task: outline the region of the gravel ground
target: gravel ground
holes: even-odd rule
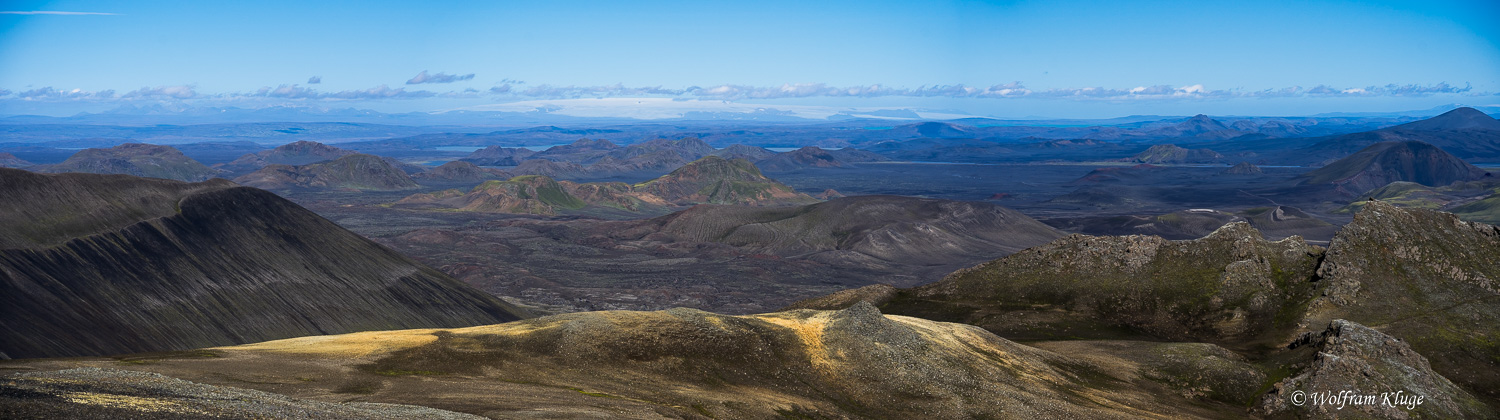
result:
[[[172,419],[189,418],[366,419],[479,419],[483,417],[417,406],[371,403],[333,403],[294,399],[282,395],[253,390],[200,384],[151,373],[99,368],[79,368],[58,371],[17,373],[0,379],[0,419],[60,418]]]

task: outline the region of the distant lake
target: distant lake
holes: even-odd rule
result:
[[[441,146],[433,148],[439,151],[462,152],[473,152],[484,148],[485,147],[462,146]]]
[[[800,147],[766,147],[765,149],[775,152],[781,153],[786,152],[794,151],[800,149]],[[833,149],[828,149],[824,148],[824,150],[831,150]]]

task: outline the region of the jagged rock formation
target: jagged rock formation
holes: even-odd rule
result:
[[[247,154],[217,168],[233,173],[239,174],[252,172],[270,165],[282,165],[297,166],[333,160],[356,153],[352,151],[311,141],[299,141],[251,154]]]
[[[421,188],[406,172],[390,164],[386,159],[372,155],[352,154],[331,161],[299,166],[293,166],[274,164],[235,179],[238,184],[265,189],[289,189],[293,188],[314,189],[336,188],[366,190],[405,190]]]
[[[60,164],[36,166],[28,169],[38,172],[49,173],[73,172],[103,174],[120,174],[185,181],[202,181],[216,176],[219,172],[185,156],[173,147],[136,143],[127,143],[112,148],[104,149],[92,148],[79,151]]]
[[[1287,416],[1325,418],[1493,418],[1496,413],[1479,400],[1433,370],[1426,359],[1404,341],[1356,323],[1340,319],[1334,321],[1321,333],[1309,333],[1293,347],[1308,347],[1315,353],[1309,366],[1298,375],[1280,381],[1258,401],[1252,412],[1264,416]],[[1340,395],[1347,390],[1354,398],[1349,395]]]
[[[715,204],[781,205],[810,203],[817,200],[764,176],[756,165],[742,159],[728,160],[715,156],[708,156],[683,166],[664,176],[635,186],[634,190],[655,195],[671,202],[684,205],[705,203]]]
[[[358,420],[375,419],[423,418],[450,420],[481,420],[479,416],[412,405],[354,402],[335,403],[293,398],[267,392],[232,387],[208,385],[185,381],[154,373],[101,368],[76,368],[49,372],[23,372],[5,377],[6,381],[0,384],[0,412],[10,419],[93,418],[167,419],[174,418],[309,418]]]
[[[837,198],[842,198],[847,196],[833,189],[825,189],[823,192],[816,195],[814,197],[821,200],[831,200]]]
[[[1105,216],[1077,218],[1049,221],[1056,227],[1063,230],[1091,235],[1152,235],[1174,240],[1197,239],[1208,235],[1226,224],[1233,222],[1247,222],[1266,237],[1279,238],[1298,236],[1326,241],[1332,238],[1337,227],[1293,207],[1285,206],[1248,208],[1238,212],[1221,211],[1212,209],[1190,209],[1155,216],[1143,215]]]
[[[0,187],[7,198],[1,223],[0,292],[0,354],[13,358],[96,355],[187,349],[309,335],[379,329],[462,326],[517,320],[517,313],[507,304],[346,230],[274,194],[221,181],[190,184],[128,177],[75,174],[45,175],[0,168]]]
[[[18,158],[12,154],[8,153],[0,153],[0,168],[23,168],[33,166],[35,165],[32,163]]]
[[[1293,238],[1267,243],[1245,223],[1231,223],[1205,238],[1187,241],[1168,241],[1150,236],[1094,237],[1075,235],[956,273],[935,284],[900,291],[880,307],[887,312],[972,323],[1009,338],[1124,338],[1144,336],[1175,341],[1206,341],[1251,354],[1264,354],[1338,318],[1376,326],[1431,360],[1432,369],[1487,401],[1500,400],[1500,370],[1492,362],[1500,357],[1500,346],[1487,337],[1500,336],[1500,264],[1500,227],[1458,220],[1455,215],[1420,209],[1403,209],[1379,201],[1371,202],[1335,235],[1326,251]],[[849,299],[803,301],[797,307],[830,308]]]
[[[1153,236],[1094,237],[1074,235],[991,262],[956,272],[940,282],[914,289],[886,305],[895,312],[972,323],[1008,337],[1052,338],[1058,335],[1103,338],[1120,336],[1122,327],[1167,339],[1270,346],[1282,339],[1291,321],[1278,316],[1281,311],[1297,307],[1312,298],[1315,288],[1304,281],[1311,277],[1322,249],[1295,237],[1269,242],[1245,222],[1227,224],[1203,239],[1173,242]]]
[[[490,146],[483,149],[478,150],[459,160],[468,162],[476,165],[487,166],[514,166],[518,165],[527,158],[538,153],[527,148],[509,148],[498,146]]]
[[[1262,174],[1263,170],[1259,167],[1248,162],[1241,162],[1221,172],[1224,174],[1233,175],[1255,175]]]
[[[1317,273],[1324,290],[1321,296],[1310,304],[1304,324],[1316,327],[1338,318],[1380,327],[1383,332],[1402,339],[1433,362],[1433,367],[1445,376],[1491,399],[1500,399],[1500,368],[1492,362],[1500,357],[1500,344],[1487,337],[1500,337],[1500,255],[1500,226],[1462,221],[1453,214],[1420,209],[1402,209],[1379,201],[1368,203],[1335,237]]]
[[[448,162],[435,168],[413,175],[412,179],[420,183],[435,184],[443,184],[464,183],[471,184],[491,180],[502,180],[512,178],[512,175],[499,169],[481,168],[470,162],[461,160]]]
[[[1429,186],[1442,186],[1458,181],[1467,181],[1487,178],[1490,174],[1429,144],[1417,141],[1399,141],[1374,144],[1350,156],[1334,162],[1324,167],[1302,175],[1302,185],[1333,185],[1340,192],[1349,196],[1355,196],[1397,181],[1407,181]]]
[[[1173,164],[1196,163],[1215,163],[1223,160],[1224,156],[1211,150],[1205,149],[1188,149],[1170,144],[1162,144],[1153,146],[1131,158],[1131,161],[1148,164]]]

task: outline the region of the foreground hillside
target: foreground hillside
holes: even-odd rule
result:
[[[11,358],[95,355],[186,349],[298,336],[380,329],[477,325],[518,319],[517,313],[505,303],[361,237],[271,193],[218,180],[194,184],[120,176],[81,174],[44,175],[0,168],[0,193],[7,198],[0,227],[0,291],[0,353]]]
[[[1004,337],[1019,339],[1112,339],[1198,341],[1219,344],[1253,358],[1267,357],[1339,318],[1365,324],[1408,343],[1413,351],[1431,359],[1432,369],[1491,403],[1500,400],[1500,370],[1494,363],[1500,356],[1500,345],[1488,337],[1500,336],[1500,291],[1493,283],[1500,275],[1500,227],[1462,221],[1452,214],[1418,209],[1403,209],[1381,202],[1370,202],[1337,234],[1327,249],[1306,244],[1299,236],[1271,242],[1244,223],[1228,224],[1205,238],[1173,242],[1152,236],[1093,237],[1076,235],[952,274],[940,282],[907,290],[874,287],[794,304],[799,308],[835,308],[863,300],[879,303],[885,312],[975,324]]]
[[[799,310],[747,316],[728,316],[681,308],[657,312],[608,311],[568,314],[482,327],[385,331],[299,338],[179,353],[88,359],[19,361],[2,365],[19,371],[0,383],[0,412],[19,419],[75,412],[135,416],[169,413],[209,413],[239,417],[282,417],[292,410],[336,419],[366,416],[460,417],[462,412],[494,418],[1103,418],[1218,418],[1326,416],[1451,418],[1494,416],[1494,412],[1428,367],[1428,362],[1403,342],[1361,324],[1336,319],[1271,363],[1255,363],[1213,344],[1127,341],[1079,341],[1018,344],[973,326],[882,314],[866,302],[838,311]],[[1425,396],[1421,406],[1301,407],[1286,395],[1294,390],[1389,386]],[[1295,375],[1268,387],[1287,366],[1308,366]]]

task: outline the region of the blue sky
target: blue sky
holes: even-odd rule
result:
[[[0,12],[62,12],[106,14],[0,14],[0,114],[95,112],[123,105],[356,107],[390,111],[432,111],[526,101],[608,97],[668,97],[807,106],[947,109],[992,116],[1102,117],[1141,114],[1295,115],[1320,112],[1422,109],[1445,103],[1500,104],[1500,1],[1423,1],[1397,2],[1293,1],[803,2],[598,2],[576,1],[494,2],[100,2],[96,1],[2,2]]]

